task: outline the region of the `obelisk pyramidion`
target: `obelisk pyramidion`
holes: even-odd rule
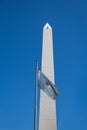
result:
[[[39,130],[57,130],[56,117],[56,104],[55,100],[53,100],[41,90],[40,91],[40,104],[39,119]],[[54,75],[54,67],[53,52],[53,44],[52,33],[52,29],[51,27],[48,23],[44,26],[43,31],[43,38],[42,53],[42,64],[41,69],[44,74],[54,83],[55,82]]]

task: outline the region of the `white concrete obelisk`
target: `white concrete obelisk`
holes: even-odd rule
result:
[[[57,130],[56,117],[56,104],[55,100],[53,100],[44,93],[43,90],[40,90],[40,105],[39,120],[39,130]],[[44,26],[43,31],[43,39],[42,54],[42,64],[41,69],[44,74],[54,83],[55,82],[54,79],[54,67],[53,52],[53,44],[52,33],[52,29],[51,27],[48,23]]]

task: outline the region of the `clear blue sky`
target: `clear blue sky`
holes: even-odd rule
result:
[[[59,98],[58,96],[57,101],[58,130],[87,130],[87,1],[85,0],[42,0],[35,1],[25,0],[0,0],[0,130],[33,130],[33,120],[34,98],[35,76],[35,62],[38,57],[39,63],[40,65],[41,61],[42,33],[42,29],[46,22],[49,22],[53,29],[54,43],[54,48],[55,70],[55,76],[56,84],[60,90]]]

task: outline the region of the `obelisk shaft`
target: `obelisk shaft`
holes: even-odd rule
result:
[[[41,90],[39,91],[41,91],[40,94],[40,106],[39,121],[39,130],[57,130],[56,117],[56,104],[55,100],[53,100],[49,97]],[[53,44],[52,33],[52,29],[49,25],[48,22],[43,29],[43,39],[42,54],[42,66],[41,68],[43,73],[53,82],[55,82],[54,79],[54,67],[53,52]]]

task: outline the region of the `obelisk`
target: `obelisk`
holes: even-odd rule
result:
[[[40,103],[39,118],[39,130],[57,130],[56,111],[56,104],[55,100],[53,100],[41,90],[40,91]],[[44,26],[43,31],[43,38],[42,53],[42,64],[41,69],[44,74],[54,83],[55,83],[54,74],[54,66],[53,51],[53,43],[52,30],[51,26],[48,23]]]

